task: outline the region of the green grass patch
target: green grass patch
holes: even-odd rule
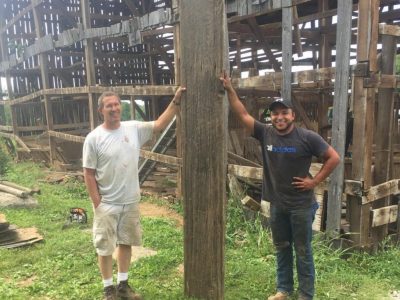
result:
[[[83,183],[71,178],[62,184],[48,184],[44,179],[46,175],[41,166],[31,163],[11,164],[6,176],[9,180],[28,187],[37,186],[41,188],[41,195],[35,195],[39,203],[38,207],[33,209],[1,209],[9,222],[20,227],[36,227],[44,238],[44,242],[35,244],[29,247],[16,249],[0,249],[0,299],[79,299],[102,299],[102,286],[91,236],[92,208]],[[386,250],[376,255],[361,253],[348,254],[344,260],[342,250],[331,250],[323,238],[316,236],[314,240],[315,263],[317,272],[316,283],[316,299],[338,299],[371,300],[388,298],[389,291],[400,290],[400,249],[386,244]],[[269,231],[263,228],[260,221],[249,222],[244,219],[241,209],[236,201],[230,200],[227,205],[225,283],[225,299],[239,300],[243,299],[260,300],[275,292],[275,257]],[[180,270],[183,259],[183,228],[177,227],[174,220],[163,218],[144,218],[142,220],[144,246],[157,251],[157,255],[143,258],[132,265],[129,276],[131,284],[147,299],[185,300],[183,293],[183,275]],[[71,207],[81,207],[87,209],[89,221],[88,226],[75,224],[63,230]],[[154,198],[146,198],[142,200],[170,207],[182,214],[182,207],[178,204],[167,204],[162,200]]]

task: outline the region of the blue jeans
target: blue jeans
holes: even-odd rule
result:
[[[296,255],[296,263],[299,285],[299,292],[308,299],[313,299],[314,293],[315,270],[314,265],[311,243],[312,239],[312,224],[318,205],[316,202],[311,208],[303,209],[295,209],[293,210],[281,208],[271,204],[270,211],[270,225],[274,244],[276,248],[277,264],[277,291],[292,293],[294,284],[293,277],[293,244]]]

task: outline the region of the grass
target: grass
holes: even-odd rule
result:
[[[16,249],[0,249],[0,299],[78,299],[101,299],[102,286],[91,239],[90,225],[92,218],[91,204],[82,183],[71,179],[62,184],[49,184],[43,181],[45,174],[40,166],[30,163],[12,164],[6,176],[8,180],[27,186],[39,185],[42,194],[36,196],[39,203],[38,207],[33,209],[1,209],[10,223],[23,227],[35,226],[44,237],[44,242],[35,244],[29,247]],[[400,248],[386,245],[386,250],[374,256],[362,253],[353,253],[343,260],[343,250],[331,250],[322,237],[317,235],[314,240],[314,249],[317,274],[315,299],[341,299],[378,300],[388,298],[389,291],[400,290]],[[225,299],[247,299],[251,300],[264,299],[275,291],[275,258],[269,232],[262,228],[260,221],[248,222],[244,220],[240,207],[231,199],[227,207],[225,283]],[[129,276],[131,284],[148,300],[188,299],[183,296],[183,276],[178,268],[183,262],[183,233],[173,220],[161,218],[142,218],[144,246],[156,250],[157,255],[141,259],[132,265]],[[62,231],[62,228],[67,220],[70,207],[84,207],[88,212],[89,222],[87,226],[75,224]],[[143,200],[159,204],[165,203],[161,200],[148,198]],[[171,206],[181,213],[183,208],[175,203]]]

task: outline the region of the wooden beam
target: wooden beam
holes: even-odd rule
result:
[[[163,163],[175,166],[182,166],[182,159],[180,158],[175,157],[148,151],[141,149],[140,152],[140,156],[144,158]]]
[[[335,169],[330,176],[331,183],[328,190],[327,232],[336,236],[340,234],[341,216],[341,208],[343,188],[344,174],[345,136],[346,138],[348,102],[349,74],[350,56],[349,52],[350,48],[351,26],[350,25],[352,16],[351,11],[352,2],[347,1],[338,1],[338,22],[337,33],[336,50],[337,54],[334,96],[333,116],[332,129],[332,146],[339,154],[341,162]]]
[[[363,199],[363,203],[365,203],[372,202],[385,197],[393,195],[396,195],[400,193],[400,179],[394,179],[372,187],[368,189],[369,190],[365,193],[365,197]]]
[[[47,95],[51,96],[54,95],[65,95],[82,94],[86,94],[91,93],[100,94],[106,91],[113,91],[117,93],[121,96],[151,96],[174,95],[177,86],[171,85],[149,86],[144,85],[142,86],[107,86],[109,87],[101,86],[92,86],[78,87],[62,88],[44,89],[30,94],[10,101],[4,101],[0,102],[0,104],[6,104],[15,105],[38,99],[42,96]]]
[[[395,100],[394,95],[394,89],[378,89],[378,98],[376,110],[376,121],[379,126],[377,126],[375,136],[375,159],[374,182],[377,184],[386,182],[392,178],[393,158],[393,127],[395,118],[394,109],[394,104]],[[396,37],[392,35],[384,35],[382,38],[381,65],[381,73],[393,75],[395,70],[394,69],[397,45],[396,44]],[[373,234],[378,243],[382,242],[388,233],[388,226],[383,226],[374,230]],[[372,205],[374,209],[389,206],[390,204],[390,198],[386,196],[386,198]]]
[[[256,201],[256,200],[251,197],[247,195],[241,201],[242,204],[250,209],[254,211],[259,211],[261,207],[260,203]]]
[[[266,55],[268,59],[272,64],[275,71],[280,71],[281,69],[280,63],[277,61],[267,41],[259,27],[255,18],[251,18],[247,20],[247,22],[252,32],[261,44],[262,48]]]
[[[227,144],[227,118],[220,116],[227,116],[228,110],[228,103],[221,83],[218,78],[223,70],[229,70],[228,61],[228,37],[226,21],[225,1],[209,1],[188,0],[180,2],[180,26],[181,84],[188,88],[181,102],[182,125],[183,183],[184,211],[184,278],[185,296],[203,299],[224,299],[224,260],[225,226]],[[197,24],[202,26],[192,26]]]
[[[283,7],[282,10],[282,87],[281,92],[282,98],[288,101],[291,101],[292,95],[292,89],[291,85],[292,79],[291,80],[292,71],[291,73],[292,65],[292,43],[293,39],[292,35],[293,17],[293,11],[291,7]]]
[[[382,23],[380,24],[379,25],[379,33],[383,35],[389,35],[399,37],[400,35],[400,26],[398,25],[391,25]]]
[[[355,180],[363,181],[364,189],[368,189],[371,185],[372,173],[371,175],[373,130],[375,122],[374,118],[375,102],[375,88],[363,88],[363,77],[354,77],[353,90],[352,89],[353,101],[354,120],[353,135],[353,156],[358,158],[352,162],[352,178]],[[358,2],[359,8],[359,12],[357,36],[357,62],[369,62],[369,73],[373,73],[377,72],[377,56],[376,56],[378,37],[378,17],[379,11],[378,0],[366,0]],[[355,244],[365,248],[371,246],[370,223],[370,204],[360,205],[362,198],[349,196],[349,206],[351,210],[350,231],[354,233],[351,237]]]
[[[47,131],[47,134],[50,136],[58,138],[64,140],[83,144],[85,139],[85,137],[73,135],[55,131],[49,130],[51,131]]]
[[[85,49],[84,47],[85,57],[85,66],[86,86],[92,86],[96,85],[96,74],[94,62],[94,46],[92,38],[88,38],[84,40]],[[99,122],[98,114],[97,110],[97,106],[95,102],[95,95],[92,93],[88,93],[88,105],[89,117],[90,129],[93,131]],[[84,30],[92,29],[91,28],[90,0],[81,0],[80,4],[81,12],[81,16]]]
[[[2,132],[0,132],[0,136],[2,136],[8,138],[13,139],[27,152],[31,152],[31,150],[29,148],[17,135],[13,134],[6,133]]]
[[[392,206],[388,206],[372,210],[371,213],[371,227],[376,227],[389,224],[390,223],[396,222],[398,218],[398,205],[390,205]]]

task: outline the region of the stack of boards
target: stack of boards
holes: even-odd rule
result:
[[[7,222],[6,218],[4,214],[0,214],[0,248],[15,248],[29,245],[43,240],[43,237],[38,233],[36,228],[20,228]]]

